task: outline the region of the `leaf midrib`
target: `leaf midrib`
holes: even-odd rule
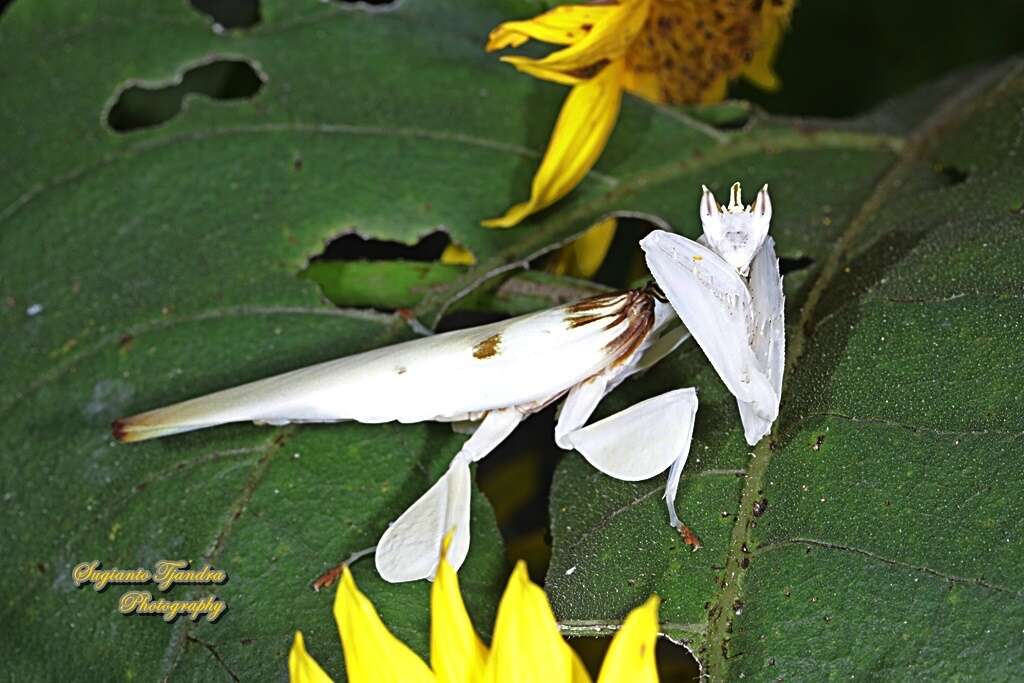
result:
[[[989,96],[1024,70],[1024,62],[1015,62],[1004,69],[999,69],[947,98],[930,117],[923,121],[909,138],[896,159],[843,231],[816,277],[801,308],[801,316],[788,341],[785,378],[788,383],[803,354],[816,322],[817,307],[823,295],[840,272],[846,258],[853,250],[856,240],[891,195],[899,191],[900,185],[930,148],[942,130],[955,125],[983,106]],[[707,642],[704,672],[711,680],[725,680],[728,669],[728,654],[725,647],[732,621],[733,605],[741,599],[746,573],[739,563],[746,554],[742,549],[752,547],[751,527],[754,520],[753,507],[767,479],[767,472],[774,453],[772,446],[780,437],[781,419],[776,421],[770,436],[759,443],[753,452],[740,500],[724,570],[722,588],[710,602]]]

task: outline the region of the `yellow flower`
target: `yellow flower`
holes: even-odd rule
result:
[[[566,275],[585,278],[592,277],[601,266],[610,247],[616,232],[617,219],[613,216],[601,220],[589,228],[579,237],[553,254],[547,264],[546,270],[556,275]],[[460,265],[471,266],[476,263],[475,255],[467,248],[451,242],[445,249],[440,258],[441,263],[448,265]]]
[[[613,216],[601,220],[589,228],[576,239],[553,254],[547,264],[546,270],[556,275],[567,275],[575,277],[590,278],[596,273],[602,264],[614,238],[617,226],[617,219]]]
[[[506,55],[502,60],[537,78],[572,86],[557,120],[549,145],[533,180],[530,199],[511,207],[503,216],[482,222],[487,227],[507,228],[561,199],[580,182],[598,159],[615,124],[624,90],[656,103],[679,104],[722,100],[729,80],[743,75],[761,88],[776,89],[779,81],[771,67],[782,31],[788,21],[795,0],[604,0],[594,4],[562,5],[529,20],[505,22],[491,32],[486,50],[491,51],[520,46],[531,39],[567,46],[539,59]]]
[[[334,613],[341,638],[349,682],[354,683],[587,683],[591,680],[577,655],[562,637],[544,591],[529,580],[525,564],[521,560],[513,572],[498,609],[491,648],[485,646],[473,628],[460,594],[457,574],[443,558],[431,591],[431,659],[430,667],[387,630],[370,601],[359,591],[349,570],[345,566],[334,603]],[[613,640],[601,668],[597,683],[657,683],[654,647],[658,632],[658,598],[653,596],[629,614]],[[291,683],[324,683],[332,680],[306,651],[301,632],[297,632],[288,658]]]

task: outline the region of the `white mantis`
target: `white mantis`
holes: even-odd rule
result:
[[[772,209],[766,186],[761,190],[752,206],[743,208],[739,182],[731,187],[730,205],[719,208],[712,193],[705,186],[699,211],[705,234],[697,242],[660,230],[654,231],[641,242],[649,268],[684,324],[705,353],[729,390],[736,398],[748,445],[754,445],[767,433],[778,415],[784,362],[784,294],[773,240],[767,235]]]
[[[641,244],[658,285],[600,296],[489,325],[431,336],[308,367],[116,421],[112,429],[119,441],[139,441],[237,421],[273,424],[354,420],[367,423],[436,421],[480,423],[453,459],[446,473],[383,533],[374,556],[381,577],[394,582],[434,577],[443,537],[454,529],[446,559],[457,569],[465,559],[469,545],[470,464],[488,455],[527,416],[564,397],[554,433],[558,446],[577,450],[600,471],[622,480],[645,480],[669,469],[666,497],[671,525],[680,526],[673,501],[688,454],[698,402],[694,388],[672,390],[586,426],[601,399],[628,376],[647,369],[693,334],[737,400],[748,441],[753,444],[768,431],[777,414],[782,370],[782,287],[771,239],[765,239],[772,212],[766,186],[753,206],[743,209],[737,183],[729,206],[720,209],[705,187],[701,210],[706,246],[663,231],[654,231]],[[673,308],[687,327],[674,326]]]

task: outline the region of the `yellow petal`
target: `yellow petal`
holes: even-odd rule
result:
[[[288,662],[290,683],[331,683],[331,679],[305,649],[304,642],[301,632],[296,632],[292,647],[289,654]]]
[[[499,605],[485,679],[489,683],[568,683],[588,678],[573,678],[579,675],[573,652],[561,637],[558,627],[546,596],[541,588],[530,581],[524,561],[518,561]]]
[[[614,10],[614,5],[561,5],[528,20],[504,22],[490,32],[486,49],[490,52],[510,47],[518,47],[528,40],[533,39],[553,44],[566,45],[571,44],[579,40]]]
[[[591,77],[588,71],[583,70],[579,72],[567,73],[541,65],[535,60],[525,57],[511,55],[501,57],[500,61],[513,65],[521,72],[539,79],[564,85],[574,86],[586,82]]]
[[[591,278],[602,265],[615,235],[617,223],[615,216],[604,219],[595,224],[574,241],[557,252],[548,266],[548,271],[558,275],[569,275],[575,277]]]
[[[475,256],[468,248],[456,243],[449,243],[443,252],[440,259],[441,263],[451,265],[473,265],[477,262]]]
[[[603,661],[597,683],[657,683],[658,679],[655,657],[655,645],[658,632],[658,608],[661,600],[656,596],[651,596],[645,603],[628,614],[621,629],[615,636]]]
[[[661,104],[666,102],[661,82],[657,73],[650,71],[641,71],[629,67],[628,62],[623,79],[624,88],[629,92],[652,102]]]
[[[349,683],[433,683],[435,679],[427,665],[405,645],[391,634],[380,619],[372,603],[358,589],[347,565],[343,571],[334,604],[334,613],[342,643]]]
[[[439,683],[476,683],[483,680],[488,652],[472,625],[461,596],[457,574],[446,559],[442,556],[431,592],[431,666]],[[444,545],[446,554],[450,533]]]
[[[728,76],[725,74],[721,74],[712,81],[708,88],[701,93],[700,100],[702,104],[710,104],[722,101],[725,97],[727,91],[728,81]]]
[[[521,57],[517,65],[523,71],[523,65],[533,65],[539,69],[559,72],[570,75],[576,72],[589,70],[599,63],[619,60],[624,56],[631,43],[643,27],[648,14],[650,0],[626,0],[620,3],[608,6],[612,9],[579,40],[540,59],[533,60]]]
[[[623,62],[611,62],[594,78],[573,88],[563,105],[544,156],[532,182],[530,200],[511,207],[503,216],[481,222],[486,227],[512,227],[528,216],[552,204],[566,195],[577,185],[596,162],[603,150],[617,118],[622,96],[621,80]]]
[[[783,27],[773,17],[765,20],[765,26],[762,30],[759,46],[755,52],[751,61],[741,72],[743,76],[760,88],[769,91],[776,91],[780,86],[780,81],[774,70],[773,65],[780,42]]]
[[[593,683],[590,675],[578,654],[572,648],[567,645],[572,661],[572,666],[571,679],[572,683]]]
[[[789,0],[778,4],[771,2],[765,3],[762,10],[761,32],[758,38],[758,46],[750,62],[742,71],[742,75],[758,87],[770,91],[777,90],[781,84],[773,66],[781,40],[781,36],[788,23],[794,4],[793,0]]]

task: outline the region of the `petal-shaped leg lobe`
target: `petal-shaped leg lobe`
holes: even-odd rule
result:
[[[601,472],[620,480],[635,481],[650,478],[662,472],[679,459],[684,457],[689,450],[698,403],[695,389],[688,388],[671,391],[646,400],[568,435],[566,440]]]
[[[383,579],[393,583],[433,578],[437,569],[442,544],[445,534],[454,531],[447,559],[456,570],[460,567],[468,552],[470,536],[470,515],[471,479],[468,460],[456,457],[446,473],[387,529],[378,543],[375,555],[376,568]]]
[[[398,582],[433,578],[436,571],[444,537],[450,530],[455,532],[446,558],[457,571],[468,553],[469,541],[471,482],[469,464],[486,456],[510,434],[524,417],[523,413],[513,407],[489,412],[453,459],[448,471],[422,496],[387,529],[379,541],[375,555],[376,566],[382,578],[390,582]]]

